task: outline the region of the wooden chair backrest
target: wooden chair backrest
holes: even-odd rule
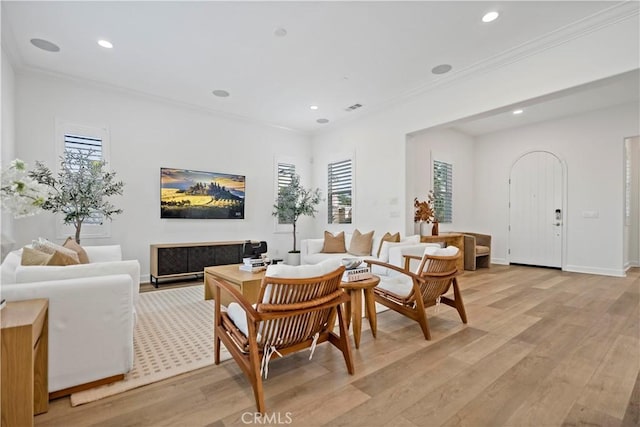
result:
[[[462,254],[459,251],[456,255],[448,256],[424,255],[418,270],[420,278],[419,284],[423,301],[427,302],[436,300],[440,296],[448,291],[454,277],[458,275],[457,265],[457,261]]]
[[[328,324],[338,304],[331,303],[343,295],[340,284],[345,267],[341,267],[335,271],[322,276],[309,278],[281,278],[265,276],[262,283],[256,310],[264,316],[259,328],[258,345],[262,346],[267,345],[279,348],[291,346],[304,341],[332,326]]]

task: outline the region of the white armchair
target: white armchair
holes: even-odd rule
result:
[[[49,392],[56,396],[68,394],[70,388],[77,389],[109,379],[117,380],[133,367],[133,332],[135,321],[135,306],[139,291],[140,266],[137,260],[122,261],[120,245],[84,247],[91,263],[60,267],[56,266],[20,266],[21,250],[9,253],[1,266],[2,287],[0,293],[8,301],[42,298],[49,298]]]

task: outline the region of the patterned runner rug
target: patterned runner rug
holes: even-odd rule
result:
[[[213,324],[214,304],[213,300],[204,301],[203,285],[141,293],[137,307],[138,316],[134,336],[134,365],[132,371],[125,375],[124,380],[76,393],[71,395],[71,405],[76,406],[116,394],[213,364]],[[223,346],[221,352],[221,361],[232,357]]]

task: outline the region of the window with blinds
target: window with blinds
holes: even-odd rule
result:
[[[103,152],[102,139],[100,138],[68,133],[64,133],[64,153],[80,153],[88,155],[89,159],[92,160],[99,161],[103,159]],[[98,225],[102,224],[104,219],[102,214],[98,213],[92,213],[91,216],[84,220],[84,224],[91,224]],[[71,159],[66,159],[66,165],[72,170],[79,170],[79,165],[73,163]]]
[[[353,212],[352,207],[353,183],[352,165],[352,159],[341,161],[328,164],[328,224],[348,224],[352,223]]]
[[[277,181],[278,195],[282,188],[284,188],[291,184],[291,180],[296,171],[295,165],[288,163],[278,163],[277,168],[278,172]],[[292,224],[293,222],[291,218],[287,218],[279,214],[278,219],[278,224]]]
[[[452,164],[434,160],[433,165],[433,181],[434,203],[435,216],[440,223],[452,223],[452,217]]]

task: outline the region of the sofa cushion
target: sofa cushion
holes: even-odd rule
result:
[[[488,246],[476,245],[476,255],[486,255],[490,254],[490,249]]]
[[[324,245],[324,240],[322,239],[307,239],[307,253],[310,254],[314,254],[321,253],[322,249]]]
[[[45,252],[27,247],[24,247],[22,250],[20,265],[29,266],[48,265],[53,255]]]
[[[344,232],[340,232],[335,235],[325,230],[324,235],[324,243],[322,253],[346,253],[345,239]]]
[[[83,247],[75,241],[75,239],[69,236],[65,241],[62,246],[68,249],[72,250],[78,254],[79,263],[84,264],[89,263],[89,259],[87,254]]]
[[[380,250],[378,260],[384,262],[389,262],[389,253],[392,248],[415,245],[412,241],[402,242],[398,242],[382,241]]]
[[[75,258],[79,264],[79,259],[77,254],[74,250],[69,249],[43,238],[41,238],[32,241],[32,248],[39,250],[43,252],[48,253],[53,255],[56,251],[60,252],[72,258]]]
[[[363,234],[356,228],[351,239],[348,251],[350,254],[358,256],[367,256],[371,255],[373,240],[374,231],[373,230],[367,233]]]
[[[340,261],[345,257],[345,253],[335,253],[331,254],[319,253],[315,253],[305,256],[305,265],[310,264],[317,264],[326,260],[330,259],[334,259]]]
[[[375,256],[380,259],[380,253],[382,249],[382,246],[385,241],[388,242],[400,242],[400,233],[398,232],[394,234],[393,235],[388,232],[386,232],[382,237],[380,242],[380,246],[377,249]]]
[[[120,245],[104,245],[102,246],[88,246],[84,247],[89,259],[90,263],[121,261],[122,259],[122,253]]]

